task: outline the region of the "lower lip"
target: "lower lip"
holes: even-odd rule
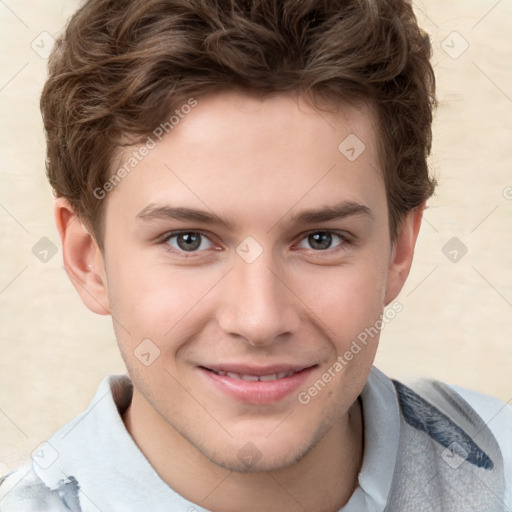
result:
[[[200,371],[223,393],[242,402],[253,404],[270,404],[279,401],[297,390],[305,381],[313,369],[313,367],[309,367],[288,377],[271,381],[247,381],[217,374],[214,372],[200,367]]]

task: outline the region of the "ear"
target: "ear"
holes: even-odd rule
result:
[[[58,198],[55,202],[54,212],[55,220],[62,244],[64,267],[72,283],[86,306],[93,312],[104,315],[110,314],[110,307],[108,299],[108,292],[104,261],[100,250],[94,237],[86,228],[76,214],[73,208],[65,198]]]
[[[401,290],[409,274],[412,263],[415,245],[419,232],[421,224],[423,212],[425,208],[426,202],[408,212],[403,219],[398,229],[397,236],[392,248],[386,286],[385,303],[386,306],[396,298]]]

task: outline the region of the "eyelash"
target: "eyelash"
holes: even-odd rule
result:
[[[182,257],[187,258],[191,258],[198,257],[199,254],[208,250],[200,250],[190,251],[178,250],[172,247],[168,244],[169,240],[180,235],[189,233],[198,234],[202,237],[206,238],[209,242],[213,244],[208,235],[199,230],[183,230],[166,233],[160,240],[159,243],[165,246],[165,249],[172,254],[178,254]],[[341,239],[341,243],[335,247],[322,250],[310,249],[317,256],[324,254],[332,254],[332,251],[340,250],[341,246],[351,245],[354,243],[347,234],[338,231],[325,229],[326,230],[315,230],[307,232],[301,236],[299,243],[301,242],[311,235],[321,233],[326,233],[337,236]]]

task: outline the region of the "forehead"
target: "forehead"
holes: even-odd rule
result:
[[[197,99],[194,107],[180,110],[180,116],[174,116],[172,128],[161,140],[151,133],[151,147],[109,195],[107,211],[121,204],[137,213],[150,204],[168,204],[201,208],[242,220],[245,214],[268,224],[274,224],[277,217],[297,209],[330,205],[344,200],[371,204],[372,209],[385,207],[384,183],[378,157],[374,116],[367,106],[342,105],[336,112],[319,111],[297,95],[277,94],[263,98],[236,92],[224,92]],[[126,164],[141,145],[123,153],[120,165]]]

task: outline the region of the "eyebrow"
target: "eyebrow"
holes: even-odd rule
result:
[[[292,221],[298,224],[308,224],[324,222],[334,220],[339,220],[350,216],[359,215],[367,216],[373,219],[374,217],[370,208],[364,205],[351,201],[347,201],[340,204],[329,207],[319,208],[321,209],[306,210],[292,216]]]
[[[150,221],[163,219],[182,220],[202,223],[212,225],[223,225],[231,231],[233,227],[231,223],[210,212],[183,207],[173,207],[165,205],[161,206],[151,203],[137,214],[136,218],[146,221]]]
[[[221,225],[233,231],[233,223],[223,219],[217,215],[211,212],[183,207],[174,207],[166,205],[158,205],[151,203],[137,214],[136,218],[145,221],[150,221],[164,219],[197,222],[209,225]],[[373,219],[374,217],[370,208],[364,205],[351,201],[346,201],[337,205],[315,209],[304,210],[296,214],[291,217],[291,222],[297,224],[311,224],[343,219],[350,216],[363,215]]]

